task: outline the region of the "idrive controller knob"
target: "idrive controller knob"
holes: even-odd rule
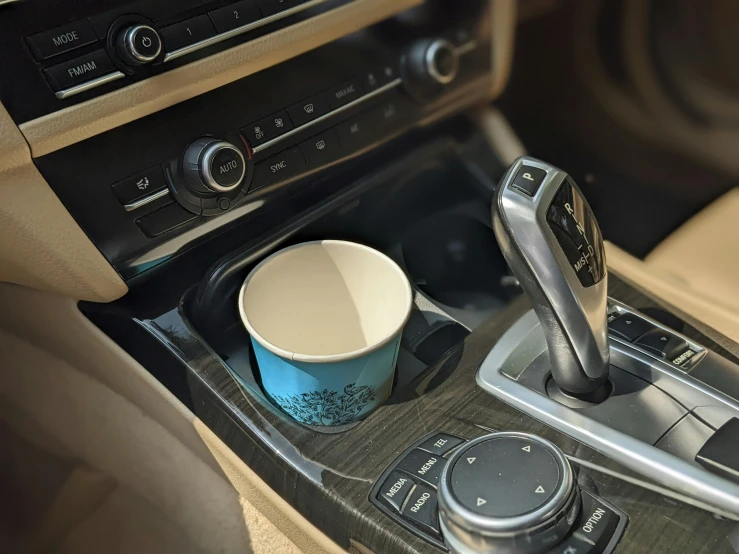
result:
[[[183,170],[188,185],[195,191],[202,193],[227,193],[240,186],[246,174],[247,168],[246,161],[241,151],[235,146],[229,142],[212,137],[202,137],[193,142],[186,150],[183,159]]]
[[[442,473],[439,486],[439,513],[442,532],[452,551],[459,554],[486,553],[526,554],[543,552],[563,539],[573,526],[580,506],[578,489],[575,485],[572,468],[563,453],[552,443],[535,435],[513,432],[500,432],[481,437],[466,444],[452,456]]]

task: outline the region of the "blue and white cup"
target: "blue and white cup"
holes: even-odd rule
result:
[[[387,400],[391,392],[402,330],[410,315],[412,306],[411,287],[403,271],[387,256],[369,247],[345,241],[325,240],[299,244],[282,250],[265,259],[247,275],[239,296],[239,307],[242,320],[251,337],[265,392],[280,408],[299,422],[312,425],[340,425],[363,419]]]

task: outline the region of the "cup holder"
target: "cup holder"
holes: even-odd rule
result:
[[[505,285],[503,277],[508,276],[508,267],[499,249],[492,228],[470,215],[453,213],[437,215],[418,224],[402,239],[401,248],[405,268],[412,282],[425,294],[433,300],[454,310],[455,314],[462,313],[466,314],[464,323],[473,328],[508,304],[518,292]]]

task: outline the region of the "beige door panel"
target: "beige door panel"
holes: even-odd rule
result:
[[[319,531],[262,481],[231,450],[145,370],[89,322],[69,299],[2,283],[0,291],[0,350],[4,354],[0,396],[9,398],[69,451],[169,515],[202,551],[241,552],[250,544],[254,552],[340,552],[344,551]]]

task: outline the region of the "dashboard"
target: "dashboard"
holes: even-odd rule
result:
[[[27,143],[31,159],[24,159],[26,176],[43,188],[47,203],[66,222],[46,217],[48,231],[39,227],[32,241],[56,241],[61,231],[75,243],[76,253],[107,276],[101,291],[83,275],[72,288],[75,297],[113,299],[125,291],[125,282],[189,248],[204,236],[258,214],[264,206],[273,204],[413,129],[423,127],[498,93],[507,75],[513,12],[509,2],[442,2],[346,0],[220,0],[209,2],[65,2],[49,9],[33,2],[4,5],[0,25],[5,52],[0,67],[16,77],[0,87],[0,100]],[[38,263],[14,259],[22,271],[10,270],[1,279],[17,282],[40,279],[43,287],[70,293],[64,282],[39,275]],[[72,275],[84,270],[60,258]],[[65,210],[79,229],[70,229]],[[53,256],[68,256],[55,247]]]

